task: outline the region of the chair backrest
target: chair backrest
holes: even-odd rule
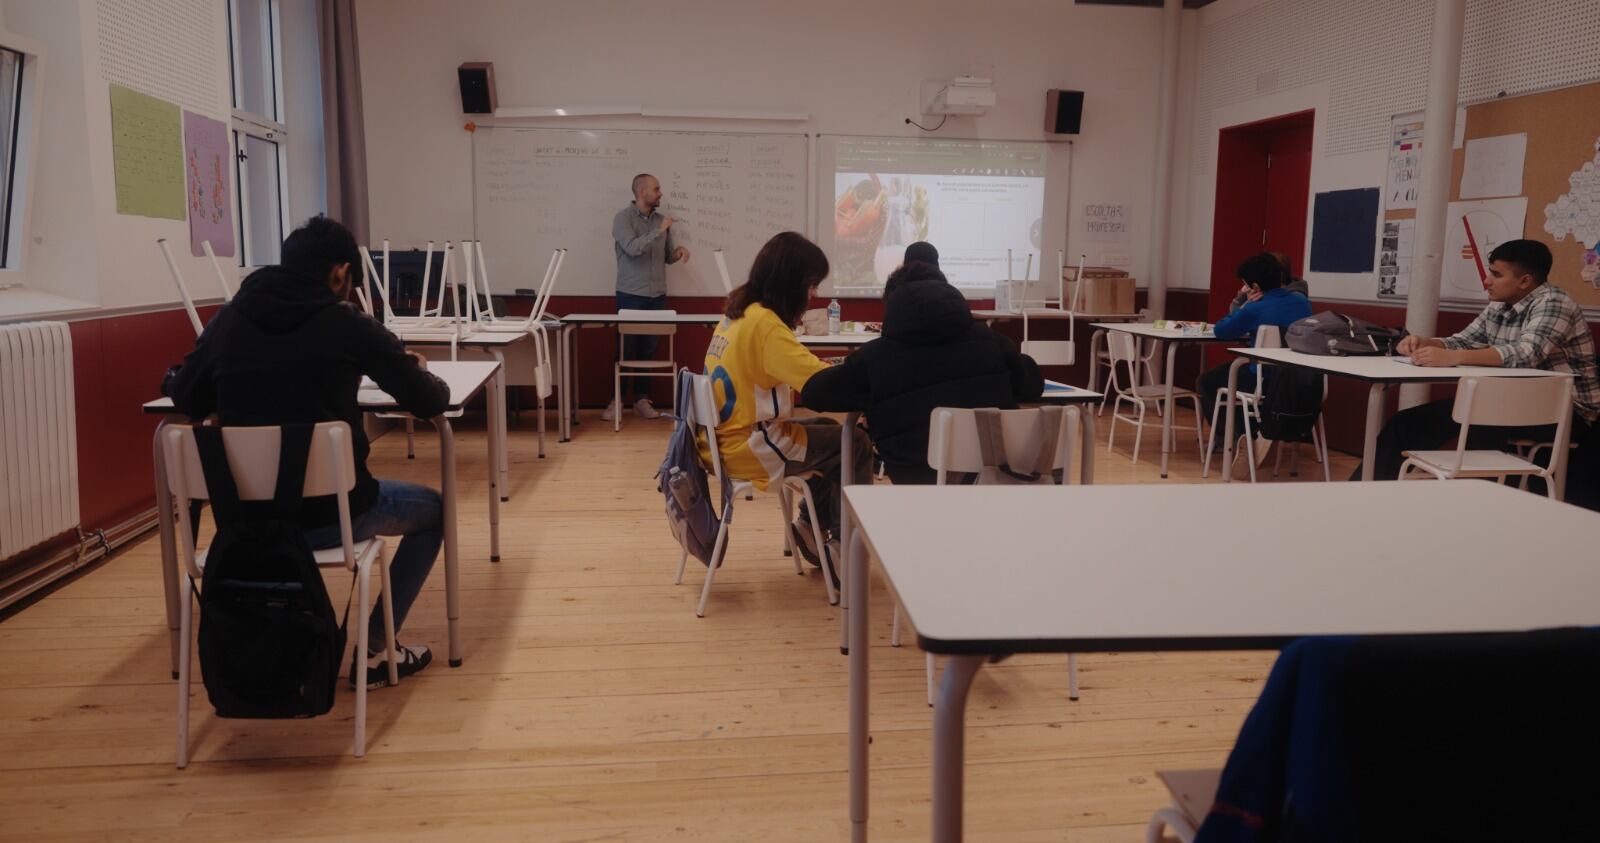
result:
[[[722,249],[715,249],[713,254],[719,274],[720,280],[726,294],[731,294],[735,286],[727,267]]]
[[[671,335],[676,333],[677,325],[672,323],[619,323],[618,328],[619,335]],[[670,310],[618,309],[618,316],[666,315],[671,316],[676,316],[676,310]]]
[[[978,473],[978,483],[996,482],[998,472],[984,463],[976,413],[973,409],[940,407],[933,410],[930,417],[930,434],[927,458],[941,485],[945,483],[947,472]],[[1037,453],[1047,434],[1043,422],[1046,416],[1040,407],[1000,411],[1002,440],[1007,454],[1013,457]],[[1050,463],[1052,471],[1070,468],[1072,450],[1077,437],[1072,435],[1072,429],[1078,422],[1078,408],[1066,407],[1060,413],[1055,452]],[[1043,476],[1040,483],[1051,483],[1049,476]]]
[[[1453,420],[1463,424],[1517,427],[1558,424],[1570,418],[1572,406],[1572,377],[1552,375],[1547,377],[1464,377],[1459,386],[1452,412]]]
[[[277,426],[225,427],[222,432],[229,465],[241,501],[265,501],[274,498],[282,430]],[[342,421],[318,423],[313,431],[303,493],[306,498],[348,493],[355,485],[355,472],[349,425]],[[179,494],[180,484],[185,497],[199,500],[210,499],[192,426],[169,423],[163,430],[163,449],[170,493]]]
[[[1262,325],[1257,328],[1252,347],[1259,349],[1269,349],[1282,348],[1281,329],[1275,325]],[[1257,377],[1254,395],[1258,402],[1262,397],[1265,377]]]
[[[1070,366],[1075,364],[1076,343],[1075,338],[1075,315],[1069,312],[1067,319],[1067,340],[1035,340],[1030,338],[1030,320],[1028,312],[1025,308],[1022,312],[1023,334],[1020,350],[1040,365]]]
[[[723,479],[716,429],[720,416],[711,378],[706,375],[685,372],[681,375],[691,379],[691,400],[688,406],[680,408],[679,412],[689,413],[688,418],[693,425],[699,428],[706,439],[711,456],[710,475],[721,483]]]
[[[1111,371],[1115,373],[1120,363],[1129,376],[1125,386],[1119,379],[1116,384],[1119,392],[1139,386],[1138,369],[1141,363],[1148,363],[1140,356],[1138,341],[1134,335],[1120,331],[1109,331],[1105,334]]]

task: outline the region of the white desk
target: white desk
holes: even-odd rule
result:
[[[1168,329],[1159,329],[1148,323],[1094,323],[1095,329],[1123,332],[1139,338],[1156,340],[1165,344],[1166,351],[1164,397],[1164,410],[1162,414],[1162,437],[1160,477],[1167,478],[1170,455],[1173,448],[1173,421],[1175,413],[1174,390],[1176,348],[1185,343],[1206,344],[1238,341],[1220,339],[1210,332],[1197,334]],[[1094,360],[1094,344],[1092,339],[1089,359]],[[1096,388],[1095,378],[1092,373],[1090,388]],[[1196,424],[1201,425],[1203,420],[1197,419]],[[1092,372],[1098,371],[1092,367]]]
[[[853,349],[879,338],[882,334],[875,332],[852,332],[850,333],[834,333],[817,335],[807,334],[797,335],[797,339],[804,345],[809,347],[840,348]]]
[[[388,327],[409,347],[449,349],[453,359],[457,349],[468,349],[489,355],[500,365],[490,386],[499,398],[499,413],[489,415],[488,434],[495,444],[502,502],[509,499],[509,478],[508,435],[506,390],[509,370],[505,354],[526,344],[531,348],[532,335],[525,331],[471,331],[457,337],[452,330],[396,324]],[[540,398],[538,425],[538,457],[545,458],[544,442],[545,424],[542,398]]]
[[[453,430],[445,415],[432,418],[440,440],[441,497],[443,502],[443,546],[445,561],[449,665],[460,666],[462,659],[459,625],[460,608],[456,484]],[[179,600],[189,596],[179,592],[173,499],[167,493],[168,486],[161,443],[161,424],[152,439],[161,559],[174,679],[177,675]],[[460,410],[499,373],[499,362],[457,362],[441,361],[430,363],[428,370],[445,381],[451,391],[446,411]],[[492,437],[488,437],[491,562],[499,562],[499,472],[492,470],[498,455]],[[362,389],[359,396],[361,409],[369,412],[402,411],[391,396],[375,389]],[[143,412],[167,416],[165,421],[182,420],[168,397],[144,403]],[[500,401],[494,390],[486,392],[491,416]]]
[[[560,410],[559,441],[565,442],[571,439],[571,429],[577,418],[578,391],[575,376],[577,368],[576,352],[572,337],[574,330],[584,327],[600,327],[625,323],[632,324],[715,325],[723,319],[723,314],[650,312],[646,311],[623,316],[616,313],[580,313],[557,317],[561,323],[561,340],[558,346],[560,393],[558,404]]]
[[[1283,365],[1296,365],[1333,375],[1370,383],[1363,447],[1362,480],[1373,480],[1377,436],[1382,425],[1383,395],[1390,386],[1407,383],[1451,383],[1466,377],[1530,377],[1553,376],[1557,373],[1536,369],[1467,366],[1463,367],[1419,367],[1388,357],[1342,357],[1306,354],[1288,349],[1229,348],[1229,352],[1238,356],[1229,369],[1227,409],[1222,465],[1224,482],[1231,482],[1232,450],[1235,442],[1234,395],[1239,367],[1251,361]]]
[[[917,631],[920,647],[950,655],[936,706],[933,761],[933,839],[939,843],[961,840],[964,706],[972,680],[989,656],[1013,653],[1277,648],[1300,636],[1503,632],[1600,623],[1600,565],[1594,565],[1592,547],[1600,515],[1492,483],[1431,481],[1387,484],[1181,485],[1074,487],[846,487],[843,500],[855,526],[847,547],[847,592],[850,596],[849,740],[852,840],[866,841],[868,813],[869,567],[874,556]],[[1243,512],[1268,512],[1248,542],[1197,542]],[[1361,528],[1358,542],[1304,540],[1326,534],[1329,513]],[[999,554],[992,535],[972,524],[1015,524]],[[1062,517],[1112,528],[1076,532],[1064,543]],[[1123,535],[1136,525],[1145,551],[1131,553]],[[1529,535],[1541,536],[1538,553],[1529,553]],[[973,575],[976,559],[986,566],[983,576]],[[1179,545],[1192,550],[1184,556],[1168,552]]]

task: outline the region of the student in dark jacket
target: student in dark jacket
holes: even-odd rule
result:
[[[895,484],[931,484],[937,480],[927,461],[930,413],[939,406],[1016,408],[1019,402],[1038,401],[1044,388],[1040,368],[1006,338],[974,320],[966,300],[935,266],[911,261],[892,273],[885,285],[885,315],[881,337],[862,346],[839,365],[813,375],[802,388],[803,405],[821,411],[864,410],[876,446],[889,476]]]
[[[381,535],[403,536],[390,566],[395,625],[398,630],[433,565],[442,542],[442,501],[437,491],[416,484],[374,479],[365,465],[370,449],[357,399],[361,376],[369,376],[406,410],[423,419],[442,414],[448,403],[448,387],[425,369],[422,358],[406,351],[398,337],[345,301],[361,265],[355,237],[338,222],[319,216],[292,232],[282,245],[282,265],[258,269],[243,282],[237,296],[210,321],[173,381],[170,393],[178,410],[196,420],[215,414],[222,425],[239,426],[346,421],[351,430],[357,483],[348,498],[355,540]],[[331,497],[305,501],[300,521],[313,548],[336,547],[340,541],[336,501]],[[432,660],[425,645],[399,648],[401,677],[417,672]],[[387,684],[386,651],[365,654],[369,688]],[[381,648],[385,639],[381,612],[372,613],[369,639]]]

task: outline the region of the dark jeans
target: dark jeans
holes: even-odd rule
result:
[[[622,355],[614,359],[644,360],[654,358],[657,350],[659,337],[650,335],[634,335],[622,337],[621,349]],[[666,295],[653,297],[636,295],[619,291],[615,293],[618,311],[625,309],[644,310],[668,310]],[[622,380],[622,395],[625,402],[631,394],[635,399],[649,397],[648,378],[624,376]]]
[[[1196,387],[1201,399],[1204,418],[1208,424],[1212,416],[1214,406],[1218,401],[1218,390],[1226,388],[1231,362],[1208,370],[1200,375]],[[1238,373],[1237,388],[1242,393],[1250,393],[1255,389],[1257,377],[1254,365],[1244,365]],[[1235,436],[1243,436],[1244,428],[1242,403],[1235,402]],[[1218,418],[1219,429],[1214,438],[1220,448],[1224,444],[1222,440],[1226,422],[1224,418]]]
[[[1460,425],[1451,418],[1454,399],[1444,399],[1400,411],[1385,424],[1377,439],[1374,480],[1395,480],[1405,459],[1403,452],[1409,450],[1431,450],[1441,448],[1459,437]],[[1469,432],[1467,448],[1482,450],[1505,450],[1511,440],[1524,438],[1547,443],[1554,438],[1556,425],[1525,427],[1491,427],[1474,425]],[[1587,433],[1589,425],[1581,418],[1574,415],[1571,428],[1572,441],[1578,441]],[[1359,480],[1363,469],[1358,465],[1350,480]]]
[[[443,539],[443,508],[440,493],[422,485],[380,479],[378,496],[370,508],[352,519],[353,540],[360,541],[379,535],[403,536],[389,564],[395,627],[398,634],[410,607],[418,595],[438,555]],[[340,526],[336,523],[306,531],[306,538],[314,549],[337,547],[341,544]],[[375,600],[369,619],[369,647],[381,648],[385,639],[381,604]]]
[[[828,418],[819,417],[792,420],[805,427],[807,439],[806,456],[801,460],[788,460],[785,464],[785,476],[818,472],[806,480],[817,508],[816,516],[831,537],[838,539],[840,527],[842,472],[841,445],[841,428],[838,422]],[[870,484],[872,480],[872,445],[865,430],[858,427],[854,432],[852,442],[854,469],[853,477],[856,484]],[[802,503],[801,509],[802,517],[807,517]]]

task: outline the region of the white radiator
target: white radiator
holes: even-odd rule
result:
[[[66,322],[33,322],[0,326],[0,559],[9,558],[51,537],[79,526],[79,502],[76,459],[75,409],[71,337]]]

